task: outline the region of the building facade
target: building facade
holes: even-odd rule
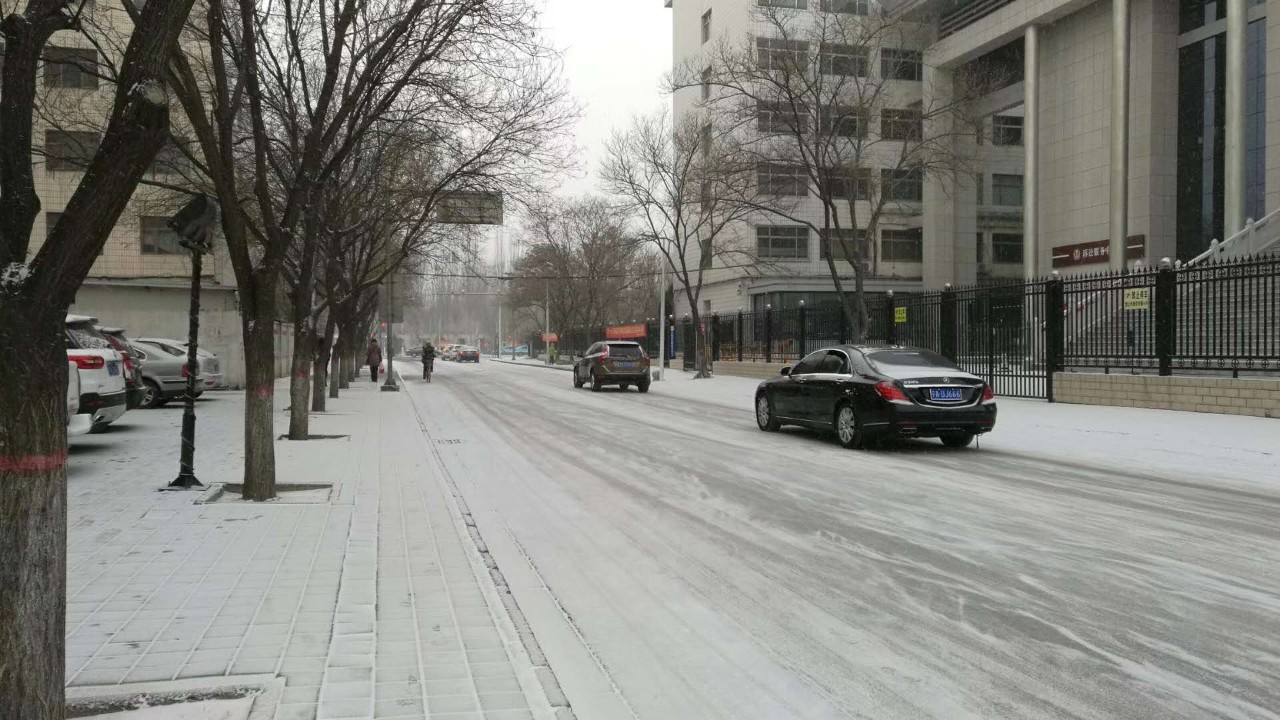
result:
[[[104,326],[124,327],[130,336],[187,338],[191,269],[190,255],[165,223],[189,198],[171,188],[191,187],[191,169],[175,146],[164,148],[118,221],[69,312],[97,317]],[[83,177],[83,165],[95,150],[105,126],[115,94],[110,68],[118,64],[131,28],[126,11],[116,2],[85,3],[84,31],[59,30],[49,42],[37,81],[39,97],[34,134],[34,175],[42,209],[34,228],[30,255],[34,256]],[[235,283],[224,243],[217,241],[214,253],[204,261],[200,345],[218,355],[225,375],[234,387],[244,384],[243,347]],[[181,125],[180,108],[174,107],[174,126]]]
[[[907,291],[1060,274],[1099,272],[1167,258],[1187,260],[1280,206],[1280,155],[1267,150],[1280,139],[1280,48],[1269,47],[1280,40],[1280,0],[762,0],[667,0],[673,14],[675,68],[696,64],[716,37],[747,38],[767,31],[757,19],[760,5],[849,13],[882,13],[922,31],[918,45],[888,50],[920,52],[919,77],[892,83],[916,107],[936,107],[954,99],[958,82],[976,69],[999,69],[1001,80],[978,97],[965,98],[967,116],[976,119],[972,134],[948,133],[957,156],[965,158],[965,172],[924,174],[918,203],[904,203],[886,216],[878,233],[870,292]],[[797,257],[784,262],[713,273],[704,290],[705,310],[728,312],[828,301],[834,289],[816,237],[801,250],[784,237],[782,246]],[[697,88],[683,88],[672,98],[676,117],[700,111]],[[884,72],[885,48],[872,49],[866,72]],[[938,130],[925,124],[925,139]]]

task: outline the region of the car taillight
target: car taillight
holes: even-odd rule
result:
[[[134,366],[130,355],[126,353],[122,355],[124,365],[129,374],[132,374]]]
[[[92,370],[104,368],[106,364],[103,358],[95,356],[74,356],[70,359],[76,363],[78,369],[85,370]]]
[[[182,364],[182,377],[185,378],[189,377],[190,373],[187,364]]]
[[[599,360],[604,361],[608,360],[610,356],[609,351],[605,348],[599,356]]]
[[[888,381],[883,381],[876,384],[875,389],[878,394],[884,399],[891,402],[911,402],[902,389],[893,383]]]
[[[985,385],[983,391],[982,398],[982,402],[986,403],[989,402],[994,402],[995,396],[993,389],[990,385]]]

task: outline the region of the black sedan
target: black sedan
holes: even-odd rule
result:
[[[757,423],[762,430],[773,431],[786,424],[834,431],[842,446],[863,447],[868,439],[892,437],[937,437],[949,447],[967,447],[975,436],[993,430],[997,412],[992,388],[977,377],[958,368],[954,363],[931,351],[910,347],[849,345],[826,348],[809,354],[793,367],[783,368],[780,376],[759,384],[755,400]]]

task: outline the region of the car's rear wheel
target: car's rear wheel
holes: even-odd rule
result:
[[[628,383],[624,383],[620,384],[620,389],[624,391],[628,390],[630,388],[630,384]]]
[[[647,380],[640,382],[637,386],[638,391],[642,393],[648,393],[650,386],[650,381]]]
[[[141,406],[145,408],[154,408],[159,406],[162,402],[162,395],[158,384],[151,380],[144,380],[144,391]]]
[[[843,447],[851,449],[858,449],[865,446],[865,436],[856,412],[851,404],[846,402],[839,407],[836,412],[835,423],[837,438]]]
[[[758,426],[762,431],[771,432],[778,430],[781,427],[775,415],[772,401],[767,393],[762,393],[757,396],[756,403],[756,415]]]
[[[590,374],[591,390],[594,392],[600,392],[603,386],[599,378],[595,374],[593,370]]]
[[[961,448],[968,447],[974,440],[975,434],[967,432],[951,432],[941,434],[940,439],[945,446],[953,448]]]

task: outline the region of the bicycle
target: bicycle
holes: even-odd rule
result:
[[[434,367],[434,358],[424,358],[423,363],[424,365],[423,378],[427,383],[431,383],[431,377]]]

